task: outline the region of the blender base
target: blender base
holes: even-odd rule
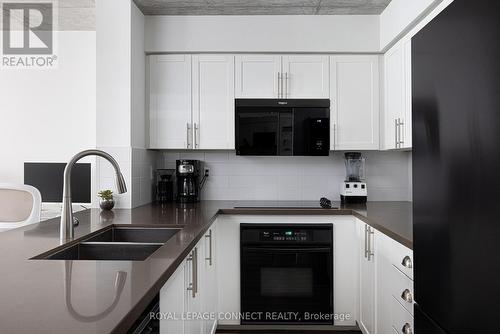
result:
[[[367,196],[348,196],[340,195],[341,201],[343,203],[355,203],[357,204],[362,203],[366,203],[367,201]]]

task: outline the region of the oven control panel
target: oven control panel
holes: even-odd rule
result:
[[[329,223],[311,224],[313,223],[303,224],[266,224],[242,223],[240,226],[240,241],[242,245],[259,245],[281,244],[285,245],[304,244],[308,246],[317,245],[331,245],[333,238],[333,224]]]
[[[275,230],[261,231],[260,236],[260,241],[304,241],[302,242],[312,241],[312,236],[309,231],[299,230],[295,230],[289,229],[291,230]]]

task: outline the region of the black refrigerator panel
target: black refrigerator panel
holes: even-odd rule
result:
[[[431,319],[430,319],[416,304],[414,308],[415,332],[417,334],[447,334]]]
[[[498,300],[500,296],[500,263],[498,256],[500,233],[498,190],[500,182],[500,2],[481,0],[477,1],[456,0],[412,39],[413,187],[414,217],[415,299],[424,312],[448,333],[491,333],[498,325]]]

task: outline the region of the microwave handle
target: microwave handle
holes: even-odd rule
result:
[[[281,85],[282,87],[281,83],[282,85],[281,77],[281,73],[279,72],[277,73],[278,79],[278,99],[281,98]]]

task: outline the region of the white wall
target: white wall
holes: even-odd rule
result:
[[[132,151],[131,146],[131,18],[131,2],[121,0],[96,1],[97,65],[97,118],[96,129],[97,147],[111,154],[119,164],[128,187],[128,192],[124,194],[115,194],[116,208],[131,208],[131,185],[132,181],[131,172]],[[114,173],[108,162],[103,159],[97,159],[97,186],[98,190],[107,189],[115,190]]]
[[[77,151],[96,147],[96,92],[95,88],[96,74],[95,54],[96,50],[96,31],[56,31],[53,36],[57,41],[57,67],[52,69],[0,69],[0,182],[8,182],[23,183],[23,163],[27,161],[46,162],[67,162]],[[86,159],[87,163],[95,159]]]
[[[131,13],[131,142],[133,147],[146,148],[149,141],[149,136],[147,129],[149,124],[148,119],[148,115],[146,111],[146,58],[144,42],[145,30],[145,17],[135,4],[132,4]]]
[[[146,16],[146,39],[145,43],[147,52],[352,52],[378,52],[380,47],[379,40],[379,15],[339,15],[337,16]]]
[[[406,0],[392,0],[380,16],[380,50],[385,50],[393,44],[409,31],[419,21],[443,0],[414,0],[410,1]]]
[[[145,17],[135,4],[132,4],[131,13],[131,135],[132,157],[132,207],[143,205],[152,201],[153,177],[153,170],[155,169],[156,155],[154,151],[146,150],[149,142],[149,117],[146,104],[146,58],[144,42],[145,30]]]
[[[97,145],[101,147],[117,147],[130,146],[131,140],[130,121],[131,101],[130,97],[131,85],[131,5],[128,1],[118,0],[96,1],[97,60]]]
[[[128,193],[116,195],[117,208],[130,208],[151,202],[152,172],[154,168],[155,156],[154,152],[147,151],[146,147],[148,134],[146,124],[147,117],[145,92],[146,86],[145,72],[144,31],[144,16],[132,1],[114,0],[96,1],[97,59],[97,146],[113,155],[119,163],[128,186]],[[98,175],[97,183],[99,189],[115,189],[114,172],[107,161],[99,159],[97,171]]]
[[[210,176],[204,190],[202,198],[209,200],[318,200],[322,197],[327,197],[335,201],[339,200],[339,187],[345,176],[343,153],[339,152],[332,153],[327,157],[252,157],[236,156],[234,151],[198,152],[175,152],[165,151],[159,153],[158,166],[165,168],[175,168],[175,160],[180,158],[204,160],[210,171]],[[362,152],[366,158],[366,174],[370,201],[404,200],[409,200],[409,172],[410,152],[375,152]]]

